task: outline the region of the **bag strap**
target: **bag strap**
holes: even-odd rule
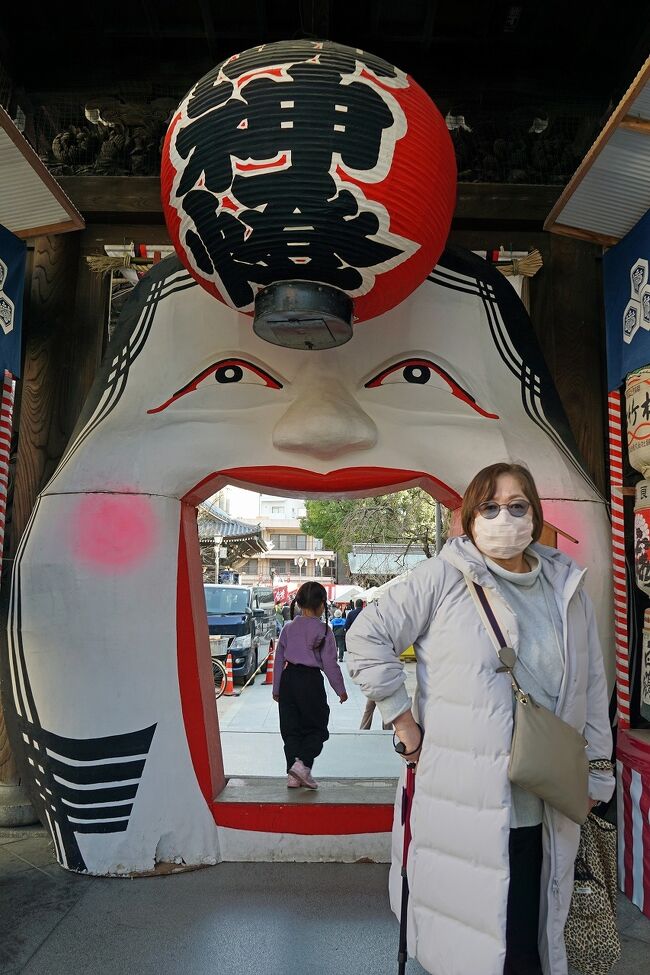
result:
[[[477,596],[485,613],[500,649],[507,644],[492,608],[489,603],[484,587],[477,583],[473,582]]]
[[[505,639],[503,633],[488,599],[484,587],[477,583],[466,574],[465,579],[469,591],[476,605],[478,612],[493,643],[496,653],[501,665],[496,672],[508,672],[513,691],[522,703],[527,703],[528,696],[517,680],[513,672],[514,662],[516,658],[514,652]],[[512,657],[511,663],[507,662],[507,655],[503,652],[507,650]]]
[[[477,583],[466,574],[465,579],[469,591],[475,603],[480,616],[486,628],[498,655],[500,650],[508,644],[504,637],[495,615],[489,602],[483,586]]]

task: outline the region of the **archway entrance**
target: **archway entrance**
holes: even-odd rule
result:
[[[206,799],[212,796],[212,809],[217,825],[232,828],[221,847],[229,857],[247,847],[250,839],[243,831],[301,835],[301,850],[316,849],[321,835],[326,834],[330,857],[346,859],[353,849],[346,837],[360,833],[359,822],[363,824],[365,854],[379,860],[384,857],[394,800],[395,780],[402,769],[376,716],[374,732],[359,731],[366,702],[360,689],[353,683],[342,663],[349,699],[343,707],[325,682],[330,702],[330,738],[317,762],[321,788],[317,796],[287,791],[277,705],[273,703],[271,688],[260,684],[240,690],[241,698],[218,698],[216,715],[209,671],[211,662],[206,631],[205,607],[193,630],[198,636],[193,650],[182,637],[191,632],[186,611],[196,580],[192,578],[194,535],[191,509],[182,528],[182,545],[188,554],[179,577],[179,670],[184,717],[193,760]],[[406,664],[409,693],[415,690],[415,660]],[[264,472],[265,482],[255,482],[270,495],[277,494],[268,472]],[[309,484],[297,477],[293,484],[296,495]],[[246,483],[238,470],[238,483],[252,484],[251,472],[246,472]],[[358,495],[368,472],[363,472],[356,484]],[[222,486],[223,474],[212,482],[218,491]],[[281,478],[281,489],[288,490],[286,475]],[[348,488],[354,472],[346,472]],[[200,703],[194,691],[201,686]],[[335,497],[347,497],[339,490]],[[190,666],[196,653],[196,667]]]
[[[298,825],[256,804],[248,830],[221,823],[213,803],[225,782],[211,679],[207,630],[194,507],[226,483],[301,497],[356,497],[419,485],[448,507],[456,508],[465,483],[483,465],[506,458],[528,461],[540,488],[548,520],[580,541],[571,551],[584,564],[607,566],[609,537],[605,506],[579,465],[561,408],[519,300],[498,272],[473,255],[452,248],[417,291],[396,310],[356,327],[348,345],[317,352],[282,349],[254,336],[249,319],[212,300],[171,257],[155,267],[133,293],[66,455],[38,501],[16,558],[5,627],[14,745],[24,753],[24,771],[64,866],[100,874],[131,874],[215,862],[227,854],[227,829],[239,833],[237,856],[256,855],[264,837],[285,835],[284,856],[310,857]],[[369,821],[356,815],[348,819],[349,849],[368,849]],[[606,571],[591,575],[607,641]],[[375,835],[387,832],[375,822]]]

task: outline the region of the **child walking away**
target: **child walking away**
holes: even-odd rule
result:
[[[346,634],[345,621],[341,610],[337,608],[334,612],[332,623],[332,627],[338,652],[338,659],[339,663],[343,661],[346,648]]]
[[[284,626],[278,642],[274,664],[273,698],[279,705],[280,730],[283,740],[288,773],[287,786],[291,788],[305,787],[315,789],[319,786],[312,776],[313,763],[329,736],[328,727],[329,713],[322,671],[343,704],[347,699],[343,675],[338,665],[336,644],[327,620],[327,594],[325,588],[318,582],[307,582],[302,585],[291,604],[291,621]],[[294,619],[296,604],[302,614]],[[325,612],[325,623],[320,619]]]

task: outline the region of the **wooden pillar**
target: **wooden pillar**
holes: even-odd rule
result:
[[[605,458],[606,432],[605,420],[606,414],[605,353],[601,247],[556,235],[547,235],[543,255],[546,265],[531,282],[531,320],[586,467],[601,493],[608,495]]]
[[[18,421],[19,434],[11,527],[6,546],[8,557],[13,558],[37,497],[52,475],[66,446],[91,385],[101,357],[105,324],[105,279],[88,271],[81,249],[81,234],[71,234],[36,238],[31,259],[31,282],[28,286],[24,320],[25,354]],[[2,712],[0,707],[0,783],[13,784],[17,783],[17,770],[11,751]]]
[[[38,494],[52,474],[68,439],[67,404],[72,356],[68,333],[73,319],[79,249],[79,240],[77,234],[36,238],[34,245],[32,275],[26,319],[26,336],[15,487],[14,492],[10,555],[14,555]]]

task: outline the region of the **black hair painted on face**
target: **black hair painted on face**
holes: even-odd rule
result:
[[[313,612],[317,612],[323,605],[325,608],[325,630],[323,635],[316,648],[320,652],[323,646],[329,630],[329,611],[327,603],[327,592],[322,584],[315,582],[306,582],[299,589],[291,605],[291,619],[293,619],[296,604],[302,609],[307,609]]]

